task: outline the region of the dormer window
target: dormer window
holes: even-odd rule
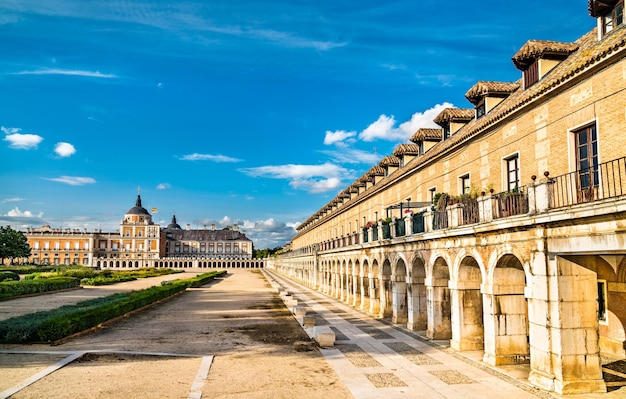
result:
[[[530,40],[511,58],[516,67],[523,72],[524,90],[540,80],[562,61],[578,48],[575,43],[566,43],[550,41],[534,40]]]
[[[602,31],[603,35],[604,35],[619,27],[623,25],[624,21],[624,1],[620,0],[608,13],[601,18]]]
[[[445,140],[449,138],[450,136],[450,127],[451,126],[447,125],[443,127],[443,140]]]
[[[527,88],[531,86],[539,80],[539,59],[532,64],[524,71],[523,70],[524,87]]]
[[[475,111],[476,109],[476,119],[477,119],[485,115],[486,113],[486,105],[484,100],[483,100],[476,106]]]

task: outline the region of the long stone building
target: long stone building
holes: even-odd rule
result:
[[[176,217],[172,216],[172,222],[165,228],[153,222],[151,213],[143,207],[140,195],[138,195],[134,206],[127,211],[121,221],[119,232],[85,231],[73,229],[54,229],[47,225],[37,228],[28,228],[25,234],[32,250],[28,262],[35,264],[73,264],[91,266],[99,268],[129,268],[152,267],[185,268],[214,268],[233,267],[237,268],[262,267],[262,261],[252,259],[253,242],[235,226],[217,230],[213,224],[210,229],[191,229],[189,224],[185,230],[176,222]]]
[[[588,11],[597,21],[597,27],[572,43],[530,40],[511,58],[522,77],[514,82],[479,81],[464,94],[472,106],[445,110],[433,120],[441,129],[419,129],[414,135],[301,224],[286,253],[267,262],[266,267],[333,296],[357,308],[424,334],[431,339],[447,339],[456,351],[484,351],[483,361],[489,365],[528,364],[530,382],[538,387],[561,394],[606,392],[602,361],[626,359],[626,31],[623,18],[623,0],[589,0]]]

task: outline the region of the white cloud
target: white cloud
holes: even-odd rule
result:
[[[411,119],[402,123],[396,128],[396,121],[394,116],[380,115],[378,119],[370,125],[359,134],[359,138],[364,141],[384,140],[395,141],[406,141],[420,128],[439,128],[432,120],[445,108],[454,107],[453,104],[446,102],[442,104],[438,104],[423,112],[417,112],[412,115]]]
[[[89,77],[96,78],[111,79],[118,78],[116,74],[103,73],[96,71],[76,70],[64,69],[40,69],[42,70],[22,71],[13,73],[13,75],[61,75],[70,76]]]
[[[10,198],[5,198],[4,200],[0,201],[1,203],[18,202],[26,200],[24,198],[16,197],[12,197]]]
[[[16,207],[10,210],[9,210],[5,216],[11,217],[26,218],[30,218],[35,217],[40,218],[43,216],[43,212],[40,212],[40,213],[36,215],[32,213],[33,212],[27,210],[22,212],[18,207]]]
[[[324,141],[324,145],[330,145],[334,144],[338,146],[344,146],[348,144],[354,143],[355,139],[351,139],[356,136],[357,132],[353,131],[349,132],[340,130],[334,132],[330,131],[326,131]]]
[[[161,190],[170,189],[171,187],[172,186],[168,183],[161,183],[156,186],[157,191],[158,190]]]
[[[193,161],[207,161],[205,160],[221,163],[231,162],[232,163],[241,162],[241,160],[236,158],[220,155],[204,154],[194,153],[192,154],[185,155],[179,158],[180,160]]]
[[[56,178],[44,178],[44,179],[57,182],[66,184],[74,186],[79,186],[87,184],[91,184],[96,183],[95,179],[89,177],[69,176],[61,176]]]
[[[39,143],[44,140],[41,136],[33,134],[22,134],[20,128],[5,128],[3,125],[0,129],[6,134],[4,141],[9,141],[9,148],[20,149],[24,149],[29,150],[37,147]]]
[[[74,154],[76,151],[75,147],[72,144],[64,142],[60,142],[55,145],[55,150],[54,148],[55,153],[61,157],[68,157]]]
[[[300,165],[292,164],[269,166],[264,166],[253,168],[244,168],[239,171],[253,177],[262,177],[289,180],[289,185],[295,189],[304,190],[313,193],[319,193],[332,190],[340,186],[343,178],[353,178],[350,171],[340,166],[329,163],[325,163],[320,165]]]

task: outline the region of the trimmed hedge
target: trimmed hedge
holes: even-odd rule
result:
[[[225,275],[227,271],[206,273],[190,279],[176,280],[160,286],[155,286],[144,290],[127,293],[119,293],[106,297],[80,302],[74,305],[68,305],[49,311],[38,312],[9,319],[0,322],[0,343],[50,342],[58,340],[70,335],[96,326],[106,321],[123,315],[140,308],[169,297],[190,287],[196,287],[211,281],[216,277]]]
[[[0,282],[5,281],[19,281],[20,279],[19,275],[17,273],[10,271],[0,271]]]
[[[6,281],[0,282],[0,298],[9,298],[24,295],[80,287],[80,279],[69,277],[56,277],[54,278],[15,281]]]

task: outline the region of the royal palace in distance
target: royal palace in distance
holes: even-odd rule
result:
[[[453,350],[483,352],[482,361],[492,366],[524,364],[528,381],[538,387],[561,394],[604,392],[615,383],[603,376],[604,359],[626,359],[626,28],[624,24],[624,0],[588,0],[588,11],[598,26],[572,43],[529,39],[512,57],[513,66],[519,70],[520,78],[512,82],[478,81],[465,92],[469,107],[444,109],[433,121],[441,128],[416,130],[415,134],[304,221],[284,254],[266,261],[266,268],[321,291],[363,311],[420,333],[431,339],[448,340]]]
[[[120,223],[120,232],[90,232],[73,229],[54,229],[46,225],[40,228],[28,228],[25,234],[31,249],[31,255],[28,261],[34,264],[73,264],[90,266],[100,268],[124,268],[155,267],[184,268],[259,267],[263,265],[260,261],[252,260],[253,242],[235,226],[217,230],[214,225],[200,229],[191,229],[189,223],[184,230],[173,216],[170,224],[164,228],[153,222],[151,213],[142,206],[141,198],[138,194],[135,205],[127,211]]]

